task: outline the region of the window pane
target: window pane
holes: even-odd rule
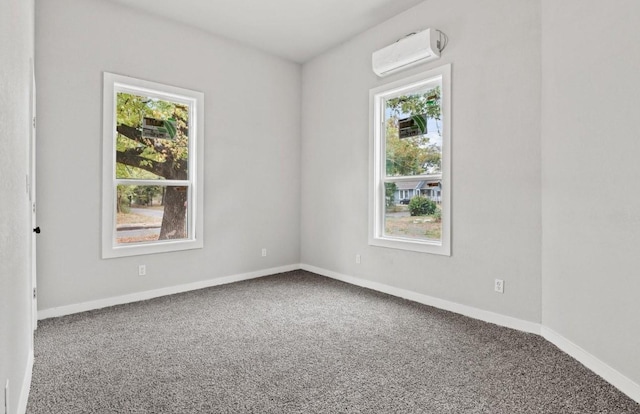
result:
[[[188,239],[188,186],[117,185],[117,194],[116,244],[126,244],[148,242],[173,239]]]
[[[433,241],[441,241],[442,229],[442,217],[441,208],[442,192],[440,179],[408,182],[397,182],[385,183],[385,194],[384,235],[388,237]]]
[[[188,179],[189,117],[189,108],[185,105],[160,99],[121,92],[117,92],[116,119],[116,178],[123,179],[160,179],[183,180]]]
[[[386,170],[386,176],[407,176],[427,174],[436,174],[441,173],[442,142],[441,91],[440,82],[434,82],[416,91],[391,99],[385,100],[384,124],[385,128]]]

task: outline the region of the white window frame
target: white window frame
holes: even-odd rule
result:
[[[103,175],[102,198],[102,258],[111,258],[178,251],[202,248],[204,232],[203,219],[203,167],[204,145],[204,93],[110,73],[104,71],[103,96]],[[189,185],[188,220],[188,238],[184,239],[154,241],[142,243],[116,244],[116,212],[117,184],[127,184],[127,180],[116,179],[116,105],[118,92],[123,92],[163,99],[187,105],[189,109],[189,139],[188,180],[162,180],[162,185]],[[135,180],[137,185],[158,185],[160,180]]]
[[[449,256],[451,252],[451,93],[451,64],[443,66],[375,88],[370,90],[370,169],[369,202],[369,245]],[[386,177],[385,127],[384,123],[385,99],[396,97],[434,81],[441,77],[442,147],[441,174],[436,175],[441,178],[442,188],[441,208],[442,212],[442,228],[440,241],[430,240],[420,240],[384,235],[385,197],[385,182],[416,181],[433,178],[433,174],[401,177]]]

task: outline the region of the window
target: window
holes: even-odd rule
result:
[[[410,199],[412,196],[413,190],[400,190],[399,200],[407,199]]]
[[[203,184],[203,129],[204,97],[201,93],[104,72],[103,118],[103,194],[102,217],[102,257],[107,258],[199,248],[203,247]]]
[[[450,198],[451,194],[450,175],[450,151],[451,146],[450,115],[451,101],[450,64],[370,90],[371,122],[371,168],[369,245],[446,255],[450,255]],[[407,200],[409,191],[412,197]]]

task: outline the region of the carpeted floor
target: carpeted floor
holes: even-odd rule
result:
[[[101,413],[489,413],[493,414],[546,413],[640,413],[640,406],[549,343],[535,335],[515,331],[328,279],[303,271],[298,271],[125,305],[40,322],[36,337],[33,379],[27,412],[32,414]]]

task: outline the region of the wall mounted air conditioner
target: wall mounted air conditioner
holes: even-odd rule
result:
[[[382,77],[413,66],[422,63],[437,59],[440,57],[441,52],[446,44],[446,37],[442,32],[432,29],[427,29],[422,31],[410,34],[390,45],[374,52],[372,56],[372,64],[373,70],[378,76]]]

